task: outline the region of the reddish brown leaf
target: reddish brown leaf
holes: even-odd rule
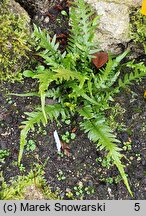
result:
[[[108,60],[108,53],[104,52],[99,52],[92,54],[97,58],[92,58],[92,62],[98,69],[102,67]]]
[[[59,5],[57,5],[52,8],[59,11],[63,10],[63,7],[62,6],[58,4]]]
[[[67,35],[66,35],[62,33],[63,34],[59,34],[55,37],[58,39],[67,38]]]
[[[61,148],[65,155],[69,157],[71,155],[70,150],[70,146],[64,142],[61,141]]]
[[[75,127],[70,131],[73,133],[75,133],[77,131],[77,127]]]

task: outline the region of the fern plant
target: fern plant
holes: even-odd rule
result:
[[[140,78],[146,75],[146,68],[142,63],[135,65],[132,61],[127,65],[133,71],[129,74],[126,74],[123,79],[119,78],[121,68],[120,63],[123,58],[127,55],[128,51],[125,52],[116,58],[114,59],[110,58],[105,68],[98,70],[98,73],[93,67],[91,61],[93,55],[98,49],[95,45],[93,40],[94,36],[94,31],[97,25],[99,17],[97,17],[90,22],[90,18],[93,14],[89,5],[88,5],[82,0],[78,0],[73,3],[70,12],[70,23],[71,27],[69,40],[67,49],[63,53],[58,49],[59,45],[56,41],[56,35],[52,38],[44,31],[34,25],[34,30],[33,37],[36,39],[38,55],[44,60],[44,66],[40,65],[33,71],[28,70],[23,73],[25,77],[31,77],[38,80],[39,84],[39,89],[38,93],[26,93],[26,96],[39,96],[41,101],[40,100],[41,106],[36,108],[32,113],[26,113],[28,119],[22,123],[22,128],[20,138],[20,149],[18,161],[20,163],[27,137],[28,132],[36,126],[34,125],[42,123],[45,126],[49,120],[54,120],[59,121],[60,118],[68,118],[68,116],[77,114],[83,117],[83,119],[80,126],[88,136],[90,140],[94,142],[99,150],[104,149],[107,154],[107,158],[112,160],[117,167],[130,194],[132,194],[124,168],[124,166],[121,161],[122,155],[120,146],[118,148],[119,141],[114,134],[106,122],[105,112],[109,107],[109,103],[120,90],[126,86],[132,83],[132,81]],[[58,104],[46,105],[45,101],[46,97],[50,99],[55,99]],[[53,84],[54,88],[50,90],[50,84]]]

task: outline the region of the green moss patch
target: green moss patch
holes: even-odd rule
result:
[[[16,80],[21,79],[21,75],[20,71],[24,68],[25,64],[26,63],[28,58],[28,54],[30,50],[31,45],[30,44],[31,39],[30,38],[30,28],[28,24],[28,18],[29,18],[26,14],[21,11],[20,14],[16,12],[16,8],[13,9],[11,3],[9,6],[9,1],[5,0],[1,3],[0,8],[0,15],[1,13],[0,20],[0,80]]]

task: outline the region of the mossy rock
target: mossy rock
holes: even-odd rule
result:
[[[31,36],[30,19],[26,11],[17,3],[13,0],[9,1],[10,0],[4,0],[4,1],[0,3],[0,15],[1,13],[0,20],[0,80],[14,80],[21,79],[21,71],[25,66],[28,60],[29,53],[31,48]]]
[[[0,190],[0,199],[3,200],[43,200],[45,199],[50,200],[54,200],[59,199],[58,192],[58,191],[53,192],[52,193],[51,188],[49,185],[48,186],[44,177],[44,171],[41,165],[37,164],[35,165],[37,166],[26,175],[22,175],[16,176],[10,179],[10,180],[7,184],[4,180],[4,179],[1,172],[0,175],[0,179],[2,182],[2,184]]]

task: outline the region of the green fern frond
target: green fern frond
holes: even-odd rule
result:
[[[47,117],[45,111],[45,105],[46,91],[47,91],[49,86],[52,81],[54,81],[53,77],[54,75],[52,71],[50,70],[45,69],[44,71],[43,69],[43,72],[38,74],[33,77],[34,78],[40,79],[39,80],[39,94],[41,98],[41,102],[42,110],[46,123],[47,123]]]
[[[54,100],[56,99],[60,99],[59,98],[61,95],[60,88],[59,87],[50,89],[47,91],[46,91],[45,95],[46,93],[46,97],[51,98]]]
[[[106,149],[104,150],[108,151],[107,158],[112,158],[112,159],[114,163],[117,167],[129,192],[132,196],[132,192],[130,188],[126,174],[124,170],[124,166],[121,162],[121,159],[123,155],[120,153],[121,149],[116,145],[120,142],[113,133],[111,129],[105,124],[105,121],[103,117],[98,117],[95,119],[96,118],[89,120],[85,120],[79,125],[81,125],[81,129],[82,127],[87,134],[88,132],[88,138],[95,143],[97,143],[97,148],[101,149],[99,150]]]
[[[128,85],[132,84],[133,81],[143,78],[145,75],[146,77],[146,66],[142,63],[134,64],[133,62],[129,62],[126,66],[132,69],[134,71],[129,74],[128,73],[124,76],[123,80],[121,79],[119,79],[118,84],[119,85],[115,88],[114,92],[119,92],[120,88],[124,88]]]
[[[73,1],[70,11],[70,22],[71,28],[70,32],[71,32],[69,40],[69,45],[68,50],[73,53],[77,53],[79,54],[81,59],[83,58],[84,60],[88,58],[91,58],[90,54],[94,53],[98,50],[96,49],[95,48],[95,43],[93,42],[94,32],[97,27],[97,17],[93,20],[91,22],[90,18],[93,14],[94,16],[94,12],[90,12],[92,11],[90,6],[83,0],[78,0],[74,2]]]
[[[45,121],[46,124],[47,122],[47,116],[45,110],[45,102],[46,94],[43,92],[42,91],[40,95],[41,97],[41,103],[42,111]]]
[[[75,79],[79,81],[80,81],[81,85],[80,83],[81,87],[87,78],[88,77],[78,71],[75,71],[67,69],[63,67],[59,67],[58,69],[55,69],[52,71],[56,72],[54,76],[54,80],[60,79],[58,80],[62,82],[64,80],[68,81],[71,80],[75,80]]]
[[[40,84],[39,87],[39,92],[43,92],[47,90],[49,85],[50,85],[50,83],[54,81],[54,74],[52,70],[46,69],[41,73],[39,73],[32,78],[34,78],[38,79]]]
[[[36,124],[40,125],[41,121],[42,122],[44,126],[46,123],[45,118],[44,120],[44,116],[42,112],[43,111],[41,111],[37,109],[35,112],[27,113],[24,114],[28,115],[27,120],[22,122],[22,126],[20,126],[24,129],[21,130],[20,139],[20,147],[18,159],[18,163],[19,165],[22,157],[22,156],[25,144],[26,144],[26,141],[27,135],[30,130],[30,129],[34,130],[34,125]]]
[[[56,35],[54,35],[52,39],[50,38],[49,34],[45,31],[44,30],[42,31],[40,27],[37,27],[34,23],[34,28],[33,37],[35,37],[35,38],[38,43],[37,51],[41,49],[42,48],[44,48],[47,55],[49,53],[55,54],[58,53],[59,55],[60,51],[58,50],[59,44],[60,43],[56,43]]]
[[[60,50],[58,49],[59,47],[59,43],[56,42],[56,36],[55,34],[51,40],[51,38],[48,33],[44,30],[42,31],[39,26],[38,28],[34,23],[34,29],[33,36],[37,42],[38,44],[37,49],[35,50],[40,51],[38,54],[39,55],[43,58],[44,58],[45,62],[47,65],[51,65],[55,66],[56,62],[56,60],[58,61],[62,59],[62,56]]]
[[[120,63],[125,56],[127,55],[129,51],[128,50],[126,51],[114,59],[112,59],[109,55],[109,59],[107,63],[105,68],[100,70],[100,72],[98,76],[99,77],[97,88],[102,89],[111,87],[115,82],[117,79],[120,73],[120,71],[118,67],[120,67]]]
[[[22,126],[20,127],[24,128],[21,130],[20,139],[20,149],[18,159],[18,163],[19,165],[22,157],[22,156],[25,144],[26,144],[26,141],[27,135],[30,130],[34,130],[34,127],[36,124],[39,125],[42,123],[45,127],[46,124],[46,121],[44,117],[44,115],[41,108],[37,108],[36,111],[29,113],[25,113],[28,117],[27,116],[27,120],[22,122]],[[60,115],[61,115],[64,120],[67,115],[66,110],[64,108],[63,109],[61,104],[52,104],[54,105],[49,105],[45,106],[45,109],[46,117],[50,119],[51,121],[56,120],[57,120]]]
[[[77,65],[77,61],[79,58],[79,56],[74,54],[75,53],[67,53],[67,54],[63,56],[62,62],[62,66],[67,69],[71,70],[75,70]]]
[[[62,80],[66,80],[67,81],[77,79],[79,79],[80,74],[78,72],[74,71],[72,71],[68,69],[61,67],[59,68],[54,70],[56,73],[54,76],[55,79],[59,79],[62,83]]]
[[[91,119],[95,117],[95,114],[91,106],[92,105],[87,105],[85,106],[80,109],[78,109],[78,113],[82,116],[85,118],[83,119]]]

